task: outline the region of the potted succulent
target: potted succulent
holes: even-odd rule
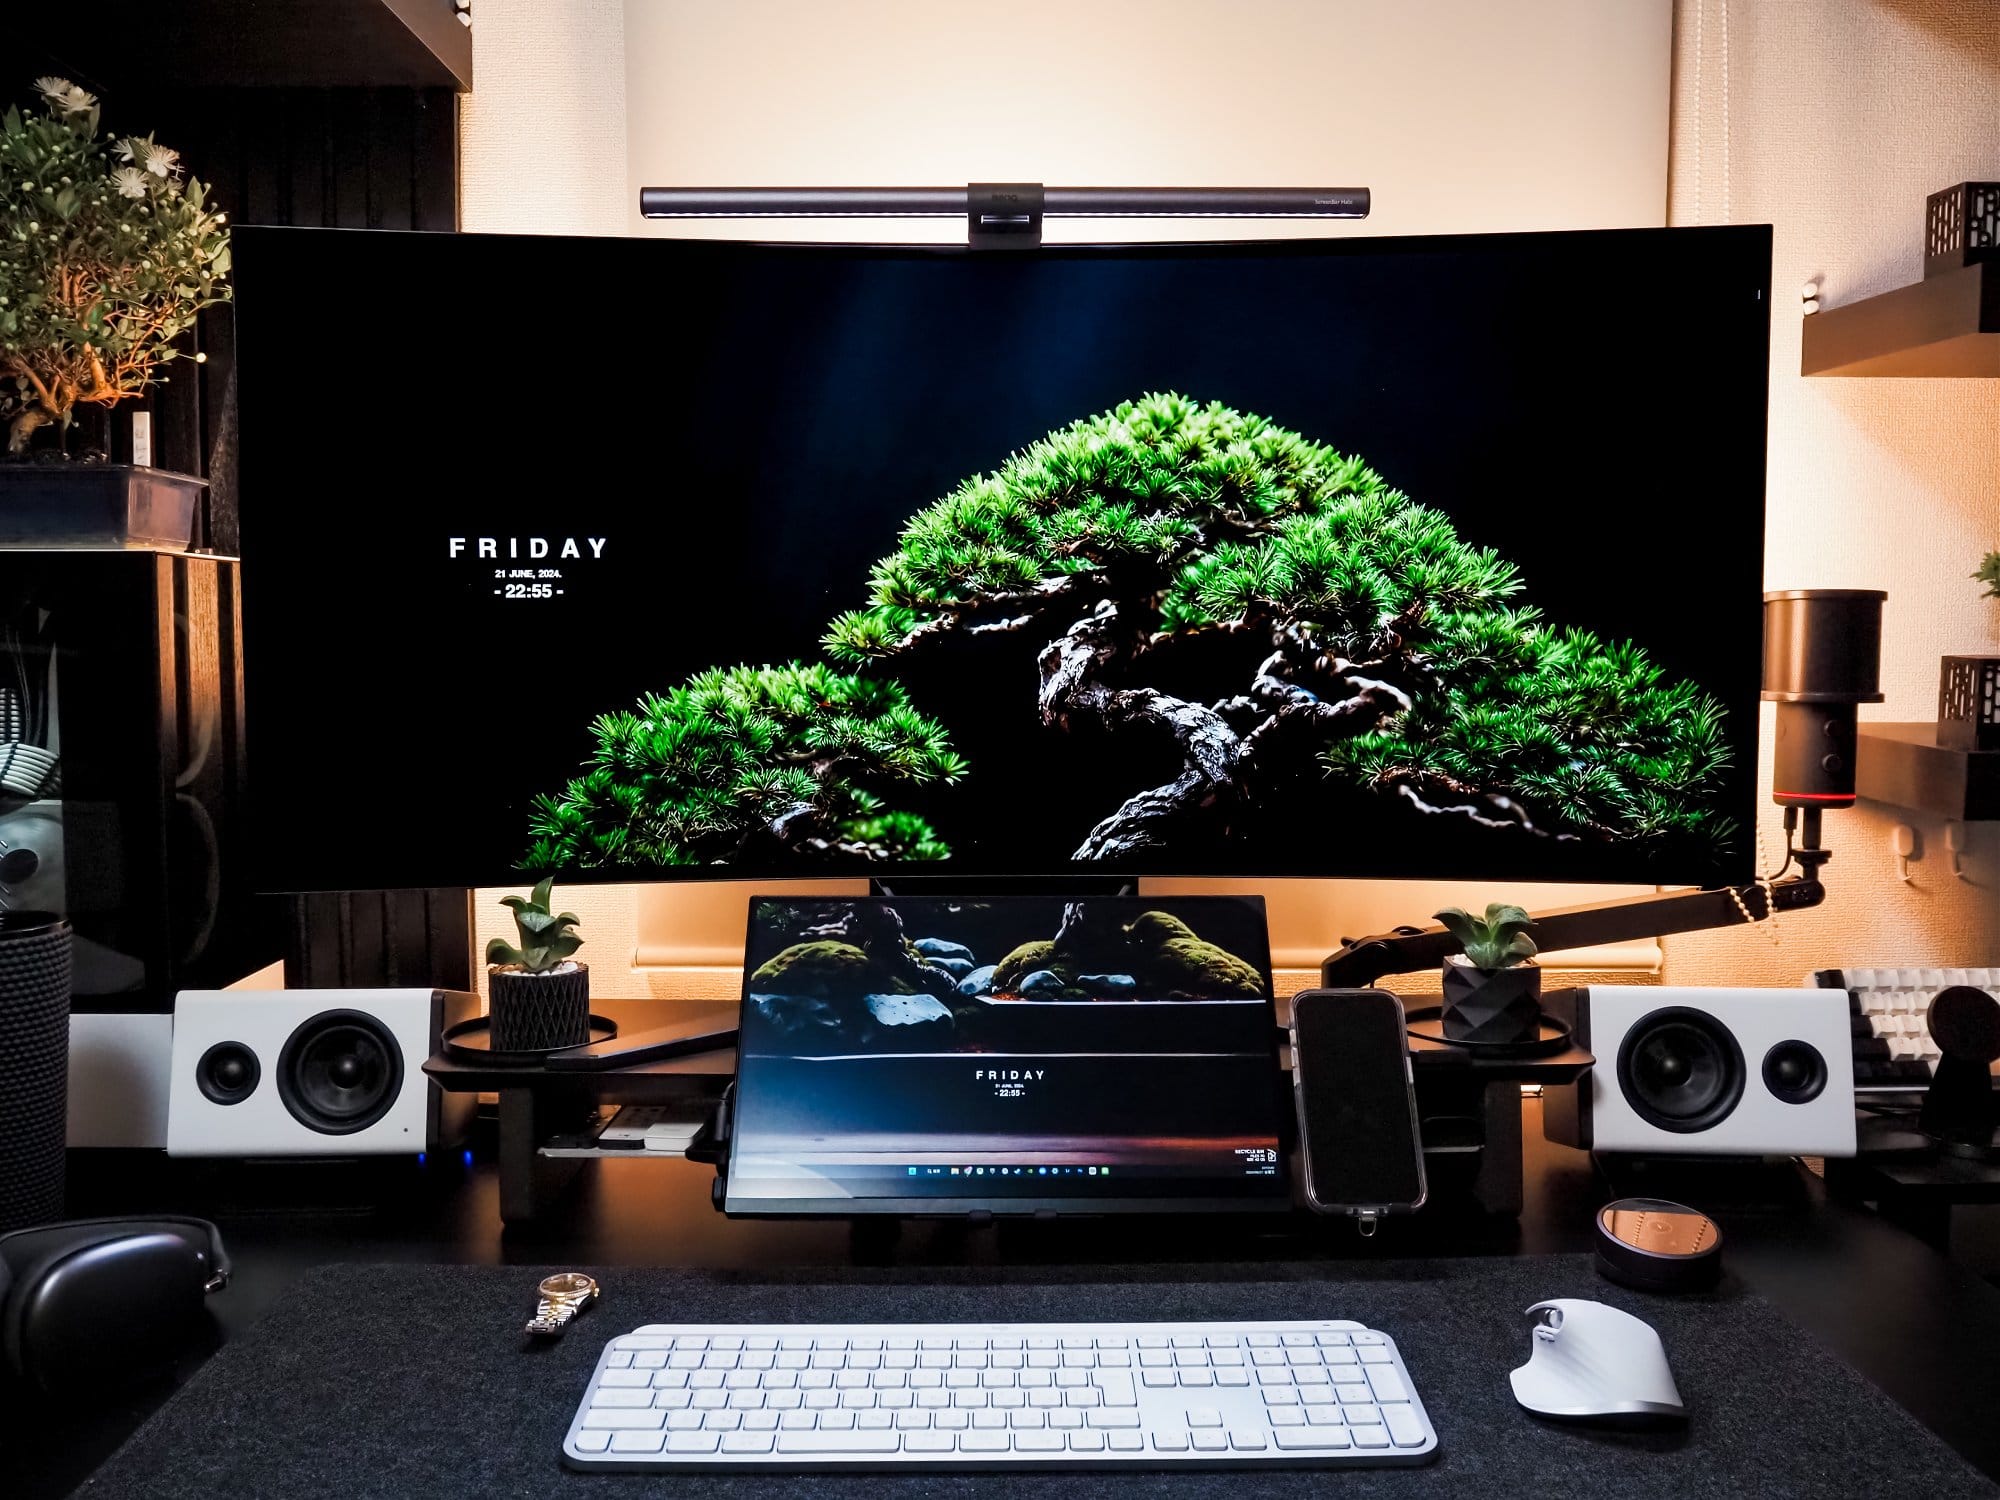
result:
[[[1533,919],[1519,906],[1494,902],[1481,918],[1454,907],[1435,914],[1464,950],[1446,958],[1443,967],[1442,1027],[1450,1040],[1492,1043],[1513,1043],[1531,1040],[1539,1035],[1541,971],[1532,959],[1538,948],[1528,933]]]
[[[587,1043],[590,1037],[588,966],[573,959],[583,940],[573,929],[578,919],[572,914],[551,911],[552,877],[543,879],[528,898],[510,894],[501,902],[513,911],[519,946],[495,936],[487,947],[491,1048],[497,1052],[547,1051]]]
[[[9,108],[0,119],[0,433],[0,543],[20,545],[188,545],[202,480],[143,467],[107,463],[102,449],[72,440],[77,419],[142,395],[165,380],[164,366],[189,355],[180,342],[202,309],[229,299],[230,244],[223,215],[211,208],[204,185],[184,175],[176,152],[146,136],[99,140],[97,99],[64,78],[37,79],[38,108]]]

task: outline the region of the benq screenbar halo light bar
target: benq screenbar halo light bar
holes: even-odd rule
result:
[[[872,188],[684,188],[642,187],[640,211],[647,218],[964,217],[970,244],[985,248],[1028,248],[1040,243],[1044,218],[1366,218],[1372,198],[1367,188],[1159,188],[1049,187],[1029,183],[976,183],[957,188],[880,187]]]

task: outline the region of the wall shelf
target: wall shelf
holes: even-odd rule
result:
[[[1986,261],[1842,306],[1825,308],[1802,321],[1801,374],[1807,376],[2000,377],[2000,261]]]
[[[471,88],[472,34],[455,16],[452,0],[175,0],[99,0],[85,25],[69,7],[49,7],[19,18],[28,40],[44,46],[68,74],[92,87],[152,93],[164,88],[259,87]]]
[[[1859,726],[1856,768],[1857,791],[1862,798],[1962,821],[2000,820],[2000,751],[1966,751],[1937,746],[1934,723],[1863,722]]]

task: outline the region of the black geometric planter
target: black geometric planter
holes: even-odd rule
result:
[[[1454,955],[1444,960],[1442,1026],[1449,1040],[1490,1043],[1516,1043],[1539,1037],[1541,970],[1531,961],[1495,971],[1475,968],[1461,955]]]
[[[495,1052],[537,1052],[581,1045],[590,1040],[588,965],[576,963],[570,969],[537,974],[498,968],[489,969],[490,1043]]]

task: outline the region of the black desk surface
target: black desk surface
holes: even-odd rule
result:
[[[1587,1250],[1591,1214],[1608,1194],[1585,1155],[1542,1143],[1538,1104],[1527,1103],[1527,1206],[1520,1221],[1392,1219],[1374,1241],[1361,1242],[1347,1226],[1321,1222],[1268,1226],[1222,1219],[906,1225],[730,1222],[709,1208],[710,1169],[658,1158],[600,1163],[579,1180],[563,1227],[533,1236],[500,1232],[492,1167],[452,1162],[366,1173],[335,1165],[257,1169],[72,1156],[72,1211],[97,1213],[168,1209],[209,1214],[223,1226],[237,1265],[237,1281],[212,1302],[223,1333],[241,1335],[315,1267],[336,1263],[675,1266],[780,1274],[811,1266],[965,1267],[1025,1273],[1036,1267],[1174,1265],[1161,1279],[1197,1278],[1202,1263],[1339,1261],[1328,1273],[1366,1275],[1366,1262],[1427,1256],[1512,1256]],[[1734,1208],[1691,1187],[1682,1193],[1721,1221],[1731,1273],[1990,1475],[2000,1477],[2000,1424],[1993,1417],[2000,1332],[2000,1294],[1898,1228],[1828,1201],[1819,1183],[1801,1175],[1781,1197]],[[11,1410],[32,1440],[4,1444],[10,1495],[64,1495],[122,1442],[166,1394],[159,1392],[52,1411]]]

